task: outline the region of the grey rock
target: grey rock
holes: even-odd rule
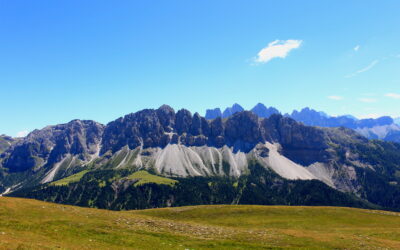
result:
[[[252,112],[258,116],[262,118],[267,118],[274,114],[280,114],[280,113],[276,108],[272,107],[267,108],[264,104],[260,103],[259,102],[256,106],[251,109]]]
[[[206,112],[205,119],[210,120],[220,117],[222,117],[222,113],[220,109],[221,108],[217,108],[213,109],[207,109]]]
[[[243,110],[245,109],[238,104],[236,103],[231,106],[233,107],[229,107],[225,109],[222,115],[222,118],[227,118],[238,112],[240,112],[245,111]]]
[[[85,160],[91,155],[97,153],[104,127],[103,125],[93,121],[81,120],[74,120],[69,123],[46,127],[40,130],[35,130],[19,141],[6,151],[3,163],[3,166],[13,172],[17,172],[35,168],[35,169],[56,163],[62,159],[68,154],[79,156],[80,159]]]

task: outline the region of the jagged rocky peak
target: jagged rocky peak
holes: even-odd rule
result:
[[[285,114],[284,117],[289,117],[308,126],[329,127],[344,127],[353,129],[370,139],[381,139],[388,141],[400,142],[399,135],[400,125],[395,123],[399,121],[388,116],[385,116],[374,119],[357,119],[356,117],[349,115],[335,116],[331,116],[321,111],[317,111],[308,107],[306,107],[299,111],[295,110],[290,114]],[[218,117],[227,118],[233,115],[234,113],[243,111],[243,108],[239,104],[235,104],[231,107],[226,109],[223,114],[220,114],[220,110],[218,108],[211,110],[207,110],[206,115],[206,120],[211,120]],[[280,114],[280,111],[273,107],[266,107],[263,103],[259,103],[250,110],[261,118],[267,118],[274,114]]]
[[[185,109],[180,109],[176,114],[175,120],[175,124],[176,132],[179,134],[188,133],[190,128],[192,124],[192,117],[191,112]]]
[[[227,137],[231,140],[241,140],[251,142],[256,142],[261,138],[260,125],[258,116],[251,112],[247,111],[238,112],[226,120],[226,124],[225,125],[226,129],[225,133]]]
[[[145,148],[163,148],[169,144],[179,144],[187,146],[207,146],[220,148],[224,146],[233,147],[235,151],[249,152],[258,144],[266,141],[273,142],[282,143],[299,147],[303,144],[310,148],[316,147],[322,148],[317,140],[322,132],[313,132],[316,128],[309,128],[279,114],[274,114],[268,118],[263,119],[250,111],[245,111],[237,112],[226,119],[219,117],[212,120],[207,120],[196,112],[193,116],[188,110],[182,109],[174,113],[173,109],[165,106],[157,110],[146,109],[126,116],[109,123],[106,127],[103,136],[101,154],[104,154],[109,151],[114,153],[127,146],[132,150],[138,147]]]
[[[127,145],[131,149],[141,146],[144,147],[151,147],[164,146],[169,143],[172,139],[176,141],[176,137],[171,136],[176,132],[177,127],[181,130],[186,130],[190,127],[191,121],[191,115],[189,111],[181,110],[175,113],[174,109],[167,105],[163,105],[156,110],[152,109],[146,109],[133,113],[127,115],[107,124],[102,139],[101,155],[109,151],[115,152]]]
[[[172,132],[172,128],[174,127],[175,119],[175,112],[173,108],[168,105],[161,105],[157,110],[157,114],[160,120],[161,125],[164,127],[167,132]]]
[[[249,111],[245,111],[241,112],[237,112],[226,120],[225,125],[225,131],[226,143],[230,146],[234,146],[234,151],[239,150],[247,152],[254,148],[257,144],[265,141],[265,131],[261,128],[258,116],[253,113]]]
[[[298,121],[310,126],[333,127],[341,127],[339,126],[351,127],[351,128],[355,127],[355,120],[352,119],[344,116],[337,117],[333,117],[327,116],[324,112],[320,112],[310,108],[306,107],[307,108],[304,108],[300,111],[294,110],[290,116],[292,118]]]
[[[291,115],[292,117],[299,116],[310,116],[319,117],[321,116],[321,112],[319,112],[315,110],[308,107],[306,107],[300,110],[301,111],[294,110]]]
[[[391,125],[395,122],[391,117],[385,116],[375,119],[357,119],[348,115],[334,117],[326,115],[325,113],[316,111],[312,109],[308,108],[303,108],[300,112],[296,111],[291,112],[293,113],[289,116],[296,120],[310,126],[333,127],[341,127],[341,126],[353,129],[371,128],[379,126],[387,126]]]
[[[229,107],[225,109],[222,115],[222,118],[226,118],[238,112],[240,112],[244,111],[244,108],[238,104],[236,103],[231,106],[233,107]]]
[[[74,120],[69,123],[49,126],[39,130],[35,130],[9,148],[5,154],[3,166],[7,168],[12,172],[23,171],[32,168],[38,169],[46,165],[51,165],[61,160],[68,154],[78,156],[83,160],[90,158],[90,155],[96,154],[100,146],[100,140],[105,126],[94,121],[84,120]]]
[[[205,117],[207,120],[211,120],[219,117],[222,117],[222,113],[220,108],[217,108],[213,109],[207,109],[206,112]]]
[[[199,113],[196,112],[193,116],[191,127],[189,133],[195,136],[202,135],[208,136],[209,134],[209,125],[207,121],[204,117],[201,117]]]
[[[274,114],[280,114],[279,110],[275,109],[277,108],[271,107],[267,108],[264,104],[260,103],[259,103],[251,109],[251,111],[260,117],[265,118],[267,118]]]

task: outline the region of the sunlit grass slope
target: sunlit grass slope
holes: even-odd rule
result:
[[[168,185],[173,186],[173,185],[178,182],[175,180],[159,176],[153,175],[147,172],[142,170],[143,171],[139,171],[135,172],[127,177],[129,179],[138,179],[138,181],[133,185],[138,186],[148,183],[151,183]]]
[[[45,248],[84,249],[201,249],[209,248],[226,249],[290,248],[341,248],[354,249],[385,248],[400,249],[400,214],[391,212],[331,207],[295,207],[273,206],[201,206],[128,211],[111,211],[77,207],[42,202],[34,200],[0,197],[0,248],[12,249],[16,248],[25,249]]]
[[[68,185],[70,183],[78,182],[83,176],[85,174],[90,171],[86,170],[84,170],[72,175],[71,175],[67,177],[51,183],[51,185],[61,186],[64,185]]]

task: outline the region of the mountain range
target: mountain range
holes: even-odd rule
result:
[[[388,116],[384,116],[374,119],[371,118],[367,119],[357,119],[356,117],[349,115],[335,116],[330,116],[323,112],[314,110],[309,108],[305,108],[299,111],[295,110],[290,114],[284,114],[285,117],[289,117],[306,125],[322,127],[344,127],[352,129],[364,136],[370,139],[379,139],[389,141],[400,142],[400,118],[395,119]],[[245,109],[238,104],[234,104],[233,106],[225,109],[223,113],[221,113],[220,108],[206,110],[205,118],[210,120],[219,117],[225,118],[236,112],[239,112]],[[261,103],[256,104],[250,111],[262,118],[267,118],[274,114],[281,114],[280,111],[273,107],[267,107]]]
[[[233,106],[226,118],[218,117],[211,120],[183,109],[176,112],[169,106],[164,105],[157,109],[147,109],[132,113],[104,125],[94,121],[74,120],[69,123],[45,127],[15,141],[2,137],[4,151],[0,156],[0,192],[4,195],[26,197],[61,203],[112,209],[128,209],[205,204],[268,204],[348,206],[400,210],[400,144],[378,140],[369,140],[352,129],[341,127],[326,127],[308,126],[289,117],[279,114],[271,108],[266,110],[259,106],[252,111],[235,111],[239,107]]]

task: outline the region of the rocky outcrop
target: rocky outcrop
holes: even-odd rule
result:
[[[101,136],[103,132],[104,126],[94,121],[88,121],[74,120],[68,123],[52,126],[39,130],[35,130],[10,148],[5,153],[3,163],[3,167],[8,168],[10,172],[17,172],[32,169],[37,170],[45,166],[51,166],[57,162],[61,161],[66,155],[73,155],[78,157],[82,160],[88,160],[99,151]]]

